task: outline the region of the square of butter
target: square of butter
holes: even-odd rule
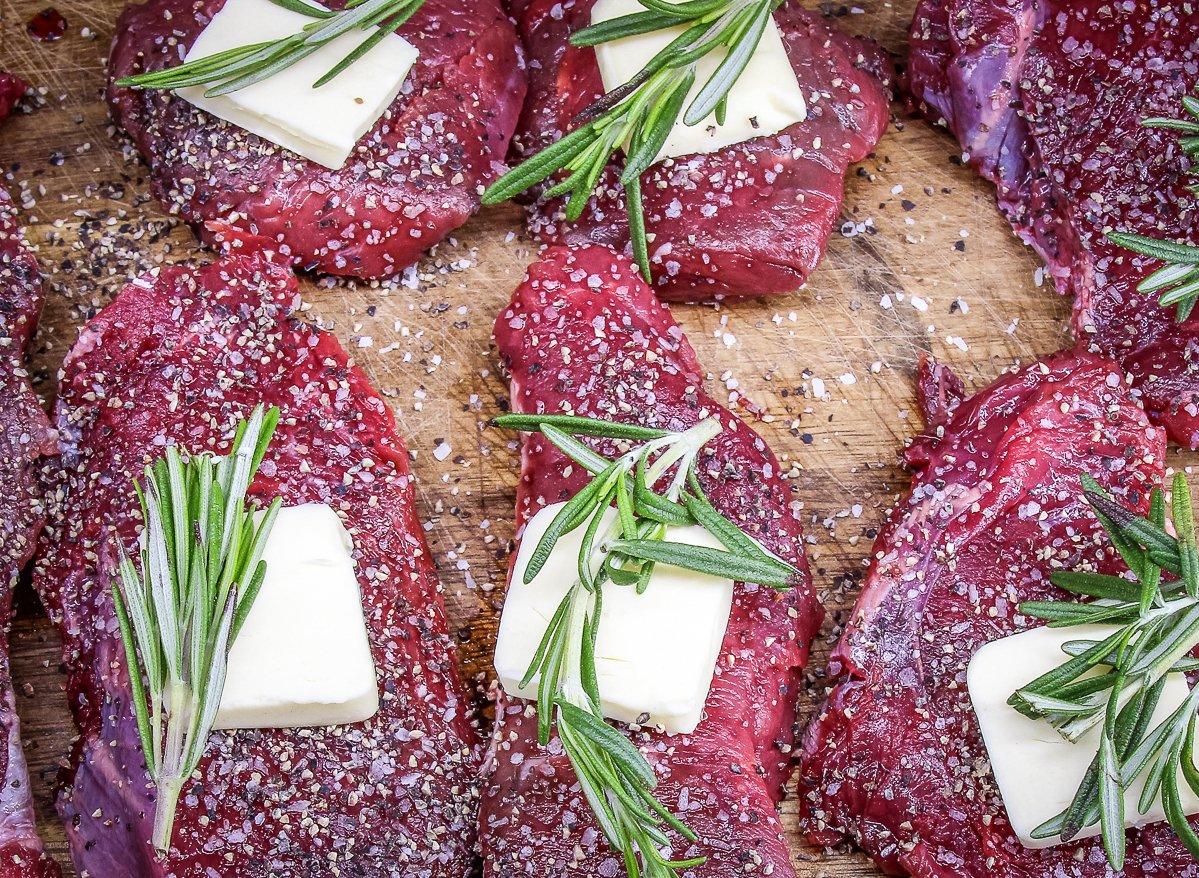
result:
[[[387,36],[327,84],[315,89],[311,86],[378,28],[366,30],[353,29],[338,36],[307,57],[263,80],[226,95],[205,97],[210,85],[182,88],[175,93],[199,108],[333,170],[343,166],[361,137],[368,132],[396,97],[419,54],[416,48],[395,33]],[[228,0],[190,47],[185,60],[191,61],[254,42],[271,40],[294,35],[316,19],[285,9],[268,0]]]

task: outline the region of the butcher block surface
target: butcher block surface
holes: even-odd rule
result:
[[[804,289],[788,295],[721,306],[676,306],[674,312],[709,373],[709,392],[749,419],[781,459],[795,500],[803,504],[813,579],[829,615],[814,651],[801,708],[805,720],[823,695],[825,658],[857,594],[874,536],[907,480],[897,461],[903,442],[921,429],[912,384],[920,352],[930,352],[961,374],[969,389],[979,389],[1005,369],[1068,345],[1069,308],[995,209],[992,188],[964,166],[953,139],[895,106],[895,116],[875,154],[849,173],[844,210],[824,261]],[[467,678],[477,689],[480,722],[484,723],[491,653],[513,531],[513,508],[519,461],[515,437],[488,426],[488,419],[506,408],[508,389],[490,336],[492,323],[537,251],[524,234],[520,207],[506,205],[484,211],[397,282],[386,286],[307,276],[301,282],[311,318],[336,334],[388,401],[412,453],[420,515],[437,562]],[[149,193],[146,170],[130,145],[115,134],[102,99],[104,61],[122,0],[53,0],[68,23],[64,38],[50,43],[32,39],[26,25],[50,0],[0,0],[0,66],[27,78],[36,90],[0,129],[0,165],[48,278],[46,308],[33,350],[36,387],[49,401],[61,362],[81,326],[129,277],[158,264],[208,256],[187,228],[165,213]],[[52,808],[56,777],[73,741],[56,636],[24,583],[12,638],[13,674],[42,833],[50,851],[69,869],[64,838]],[[874,37],[902,63],[914,0],[862,0],[856,5],[812,4],[849,31]],[[797,835],[794,799],[782,806],[799,875],[809,878],[878,875],[859,853],[810,849]],[[1166,463],[1178,468],[1196,459],[1172,449]]]

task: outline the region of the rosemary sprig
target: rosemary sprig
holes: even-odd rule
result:
[[[1175,306],[1177,322],[1185,321],[1190,315],[1199,299],[1199,248],[1142,235],[1110,231],[1106,237],[1117,245],[1134,252],[1166,263],[1143,280],[1136,289],[1144,293],[1160,293],[1159,302],[1163,307]],[[1190,119],[1159,117],[1143,119],[1142,127],[1180,131],[1183,135],[1179,142],[1184,153],[1194,162],[1199,162],[1199,98],[1187,94],[1182,99],[1182,107]],[[1191,185],[1192,194],[1198,192],[1197,185]]]
[[[1099,624],[1115,627],[1103,640],[1081,639],[1065,644],[1066,662],[1014,692],[1008,703],[1029,717],[1049,722],[1068,740],[1075,741],[1088,730],[1102,724],[1098,751],[1069,808],[1033,831],[1034,837],[1072,839],[1084,828],[1099,824],[1106,855],[1114,870],[1122,869],[1125,855],[1124,794],[1140,776],[1146,778],[1138,809],[1145,814],[1160,798],[1167,821],[1192,855],[1199,859],[1199,841],[1183,813],[1178,775],[1199,795],[1199,771],[1195,764],[1194,743],[1199,687],[1160,725],[1149,727],[1169,675],[1199,670],[1191,653],[1199,643],[1199,559],[1190,490],[1182,473],[1174,476],[1168,510],[1162,490],[1154,489],[1147,518],[1116,503],[1091,477],[1083,478],[1084,496],[1136,580],[1102,574],[1073,571],[1054,573],[1052,582],[1073,594],[1094,598],[1091,602],[1024,602],[1019,609],[1056,627]],[[1163,570],[1174,575],[1163,581]]]
[[[504,175],[484,192],[483,204],[504,202],[564,170],[566,175],[542,194],[546,199],[567,195],[566,218],[572,222],[580,218],[614,152],[623,148],[627,156],[619,180],[625,191],[633,254],[646,281],[651,279],[647,236],[642,206],[641,175],[651,166],[680,116],[685,124],[693,127],[714,112],[717,124],[725,124],[728,94],[753,56],[773,12],[783,0],[640,0],[644,10],[586,27],[570,36],[573,46],[593,46],[639,34],[680,27],[682,32],[656,55],[627,83],[606,93],[580,114],[578,127]],[[695,83],[697,63],[720,48],[728,50],[723,60],[689,103],[687,97]]]
[[[516,414],[496,418],[497,426],[541,434],[592,475],[593,479],[559,510],[531,555],[522,580],[528,584],[545,565],[559,539],[578,528],[585,528],[578,560],[578,574],[551,619],[521,684],[522,689],[537,678],[538,735],[542,745],[548,744],[554,725],[584,794],[608,842],[620,854],[630,878],[674,878],[679,871],[702,864],[705,857],[671,861],[662,852],[670,847],[669,830],[694,842],[697,836],[653,795],[657,777],[640,751],[603,720],[594,651],[602,614],[605,587],[635,587],[639,593],[650,587],[653,570],[660,563],[786,590],[800,580],[800,571],[767,551],[714,508],[700,486],[695,462],[703,447],[723,429],[712,417],[683,432],[671,432],[577,416]],[[725,551],[664,540],[669,526],[701,525],[725,546]],[[613,460],[590,449],[577,436],[600,437],[637,444]]]
[[[158,790],[152,840],[158,851],[169,848],[178,795],[201,758],[221,700],[229,650],[266,576],[262,552],[281,503],[277,498],[258,522],[245,503],[245,493],[264,455],[279,418],[279,409],[258,407],[238,426],[229,456],[188,455],[169,444],[163,457],[145,468],[143,480],[134,483],[144,522],[139,551],[141,574],[122,546],[119,565],[120,583],[111,587],[131,681],[132,703],[148,771]]]
[[[314,19],[297,33],[286,37],[241,46],[158,71],[151,71],[117,80],[117,86],[147,89],[175,89],[217,83],[205,92],[206,97],[215,97],[233,92],[268,78],[298,62],[348,31],[377,28],[327,72],[312,84],[314,89],[325,85],[407,21],[421,8],[425,0],[351,0],[337,12],[299,0],[272,0],[275,4]]]

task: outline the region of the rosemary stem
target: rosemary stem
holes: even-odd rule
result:
[[[175,775],[161,777],[158,783],[158,800],[156,804],[152,835],[152,842],[155,849],[164,852],[169,850],[178,799],[181,793],[183,779]]]

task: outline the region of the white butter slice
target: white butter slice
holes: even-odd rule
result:
[[[274,728],[339,725],[364,721],[379,711],[378,687],[352,555],[352,541],[334,510],[323,504],[312,503],[281,509],[265,547],[267,576],[229,655],[228,673],[214,728]]]
[[[634,723],[648,715],[647,725],[661,725],[668,733],[690,734],[700,722],[731,610],[734,581],[658,564],[647,589],[640,596],[632,586],[604,585],[602,617],[597,639],[596,664],[602,711],[607,718]],[[519,686],[553,613],[577,576],[577,560],[585,528],[579,528],[559,540],[547,563],[529,585],[522,581],[533,551],[563,503],[553,503],[530,518],[523,535],[501,617],[494,662],[501,685],[510,696],[534,699],[539,681],[536,677],[526,689]],[[719,549],[722,545],[703,528],[669,528],[665,539]],[[615,517],[615,509],[609,511],[604,527]]]
[[[684,125],[681,114],[657,158],[714,152],[728,146],[758,137],[771,135],[805,119],[807,115],[806,103],[776,24],[772,18],[765,29],[755,53],[728,95],[728,111],[724,125],[718,125],[714,114],[693,126]],[[630,37],[597,46],[595,51],[605,91],[610,91],[632,79],[654,56],[682,33],[684,28],[680,27]],[[597,0],[590,13],[593,24],[645,10],[638,0]],[[696,66],[696,80],[682,113],[727,55],[727,49],[717,49],[701,59]]]
[[[203,110],[329,168],[341,168],[357,143],[395,99],[418,56],[418,50],[399,35],[390,34],[328,83],[315,90],[311,86],[375,30],[353,30],[346,32],[295,64],[267,78],[230,94],[209,98],[204,95],[207,85],[176,90],[181,97]],[[228,0],[188,50],[186,62],[251,43],[291,36],[316,19],[283,8],[267,0]]]
[[[1050,847],[1060,843],[1060,838],[1032,839],[1033,830],[1062,812],[1070,804],[1099,747],[1101,727],[1096,726],[1074,743],[1068,742],[1050,724],[1024,716],[1005,702],[1013,692],[1064,662],[1068,657],[1061,649],[1066,642],[1078,640],[1102,640],[1116,631],[1114,627],[1097,625],[1059,629],[1040,627],[986,644],[976,652],[968,668],[967,683],[993,771],[1012,826],[1022,844],[1029,848]],[[1151,729],[1166,719],[1188,696],[1188,687],[1182,675],[1170,674],[1152,720]],[[1139,827],[1166,819],[1159,800],[1146,814],[1139,811],[1139,801],[1144,779],[1134,782],[1125,795],[1127,827]],[[1187,815],[1199,813],[1199,800],[1179,773],[1182,805]],[[1100,835],[1098,824],[1080,831],[1078,839]]]

